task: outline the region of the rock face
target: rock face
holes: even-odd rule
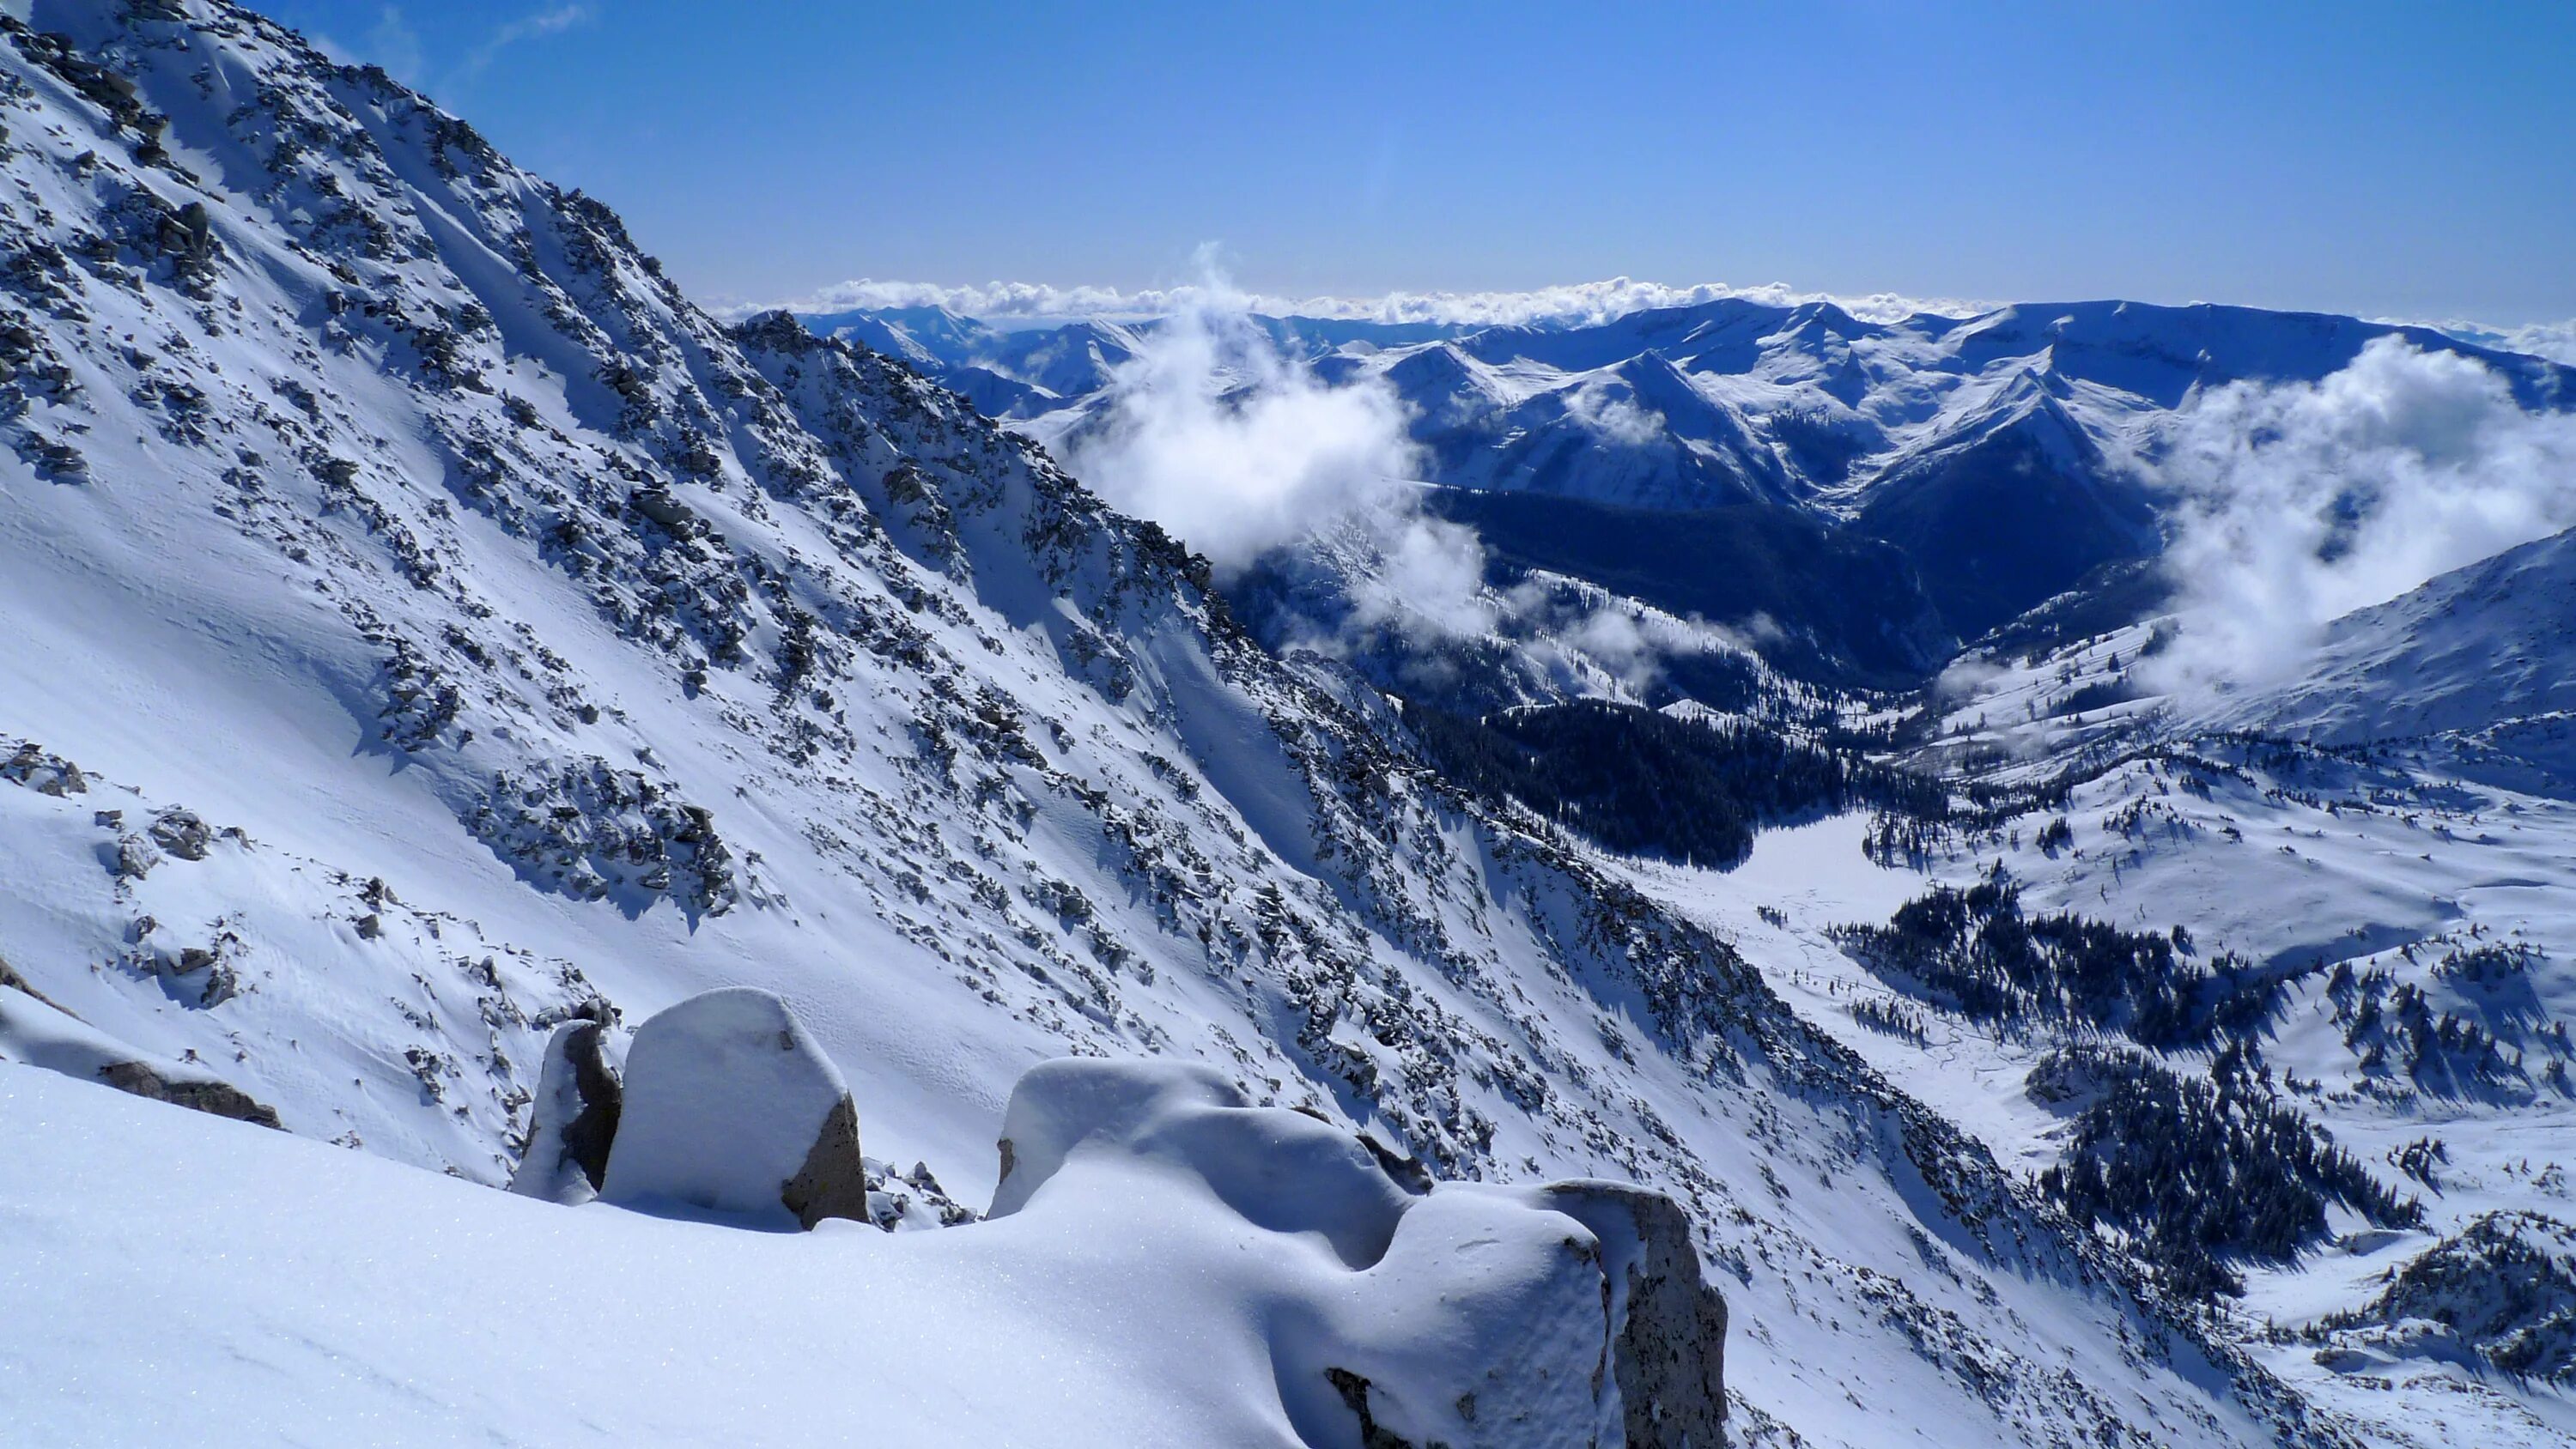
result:
[[[1614,1320],[1620,1324],[1611,1349],[1629,1449],[1714,1449],[1720,1445],[1725,1411],[1722,1363],[1727,1311],[1723,1296],[1703,1280],[1687,1217],[1671,1199],[1633,1184],[1578,1179],[1541,1188],[1539,1202],[1584,1223],[1600,1239]]]
[[[628,1054],[623,1101],[599,1197],[636,1207],[692,1209],[750,1220],[812,1226],[826,1216],[867,1220],[865,1179],[854,1104],[839,1072],[779,997],[756,989],[735,986],[694,996],[650,1018],[638,1030]]]
[[[807,1230],[826,1217],[873,1222],[853,1099],[845,1092],[829,1113],[796,1175],[781,1188],[781,1201]]]
[[[550,1039],[543,1062],[527,1146],[509,1185],[512,1192],[571,1205],[593,1200],[604,1180],[623,1105],[623,1086],[608,1056],[604,1025],[596,1019],[584,1019],[563,1024]]]

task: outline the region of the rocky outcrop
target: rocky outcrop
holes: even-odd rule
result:
[[[1600,1241],[1617,1330],[1611,1352],[1629,1449],[1714,1449],[1721,1444],[1726,1403],[1721,1369],[1727,1310],[1722,1294],[1703,1280],[1687,1217],[1672,1199],[1634,1184],[1578,1179],[1541,1188],[1538,1201],[1585,1224]]]
[[[197,1065],[192,1053],[186,1060],[148,1060],[39,993],[4,961],[0,961],[0,1061],[20,1062],[79,1079],[92,1080],[141,1097],[271,1128],[283,1126],[277,1111]]]
[[[2330,1316],[2320,1327],[2318,1361],[2338,1370],[2375,1369],[2382,1357],[2419,1357],[2455,1361],[2473,1358],[2510,1375],[2561,1385],[2576,1385],[2576,1226],[2527,1210],[2484,1213],[2386,1277],[2387,1287],[2357,1312]]]
[[[177,1075],[140,1060],[128,1060],[101,1065],[97,1074],[104,1083],[131,1094],[269,1128],[282,1129],[282,1123],[275,1110],[229,1084],[212,1078]]]
[[[603,1012],[562,1025],[548,1042],[525,1150],[509,1185],[512,1192],[569,1204],[591,1201],[604,1181],[623,1106],[623,1085],[608,1055]]]
[[[786,1005],[770,992],[736,986],[693,996],[644,1022],[628,1053],[623,1102],[600,1191],[601,1199],[631,1207],[711,1213],[755,1225],[795,1223],[808,1229],[827,1216],[869,1220],[855,1105],[839,1072]]]

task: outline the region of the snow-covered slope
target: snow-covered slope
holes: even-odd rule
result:
[[[1077,1064],[1053,1077],[1133,1098],[1132,1121],[1078,1123],[1083,1151],[1016,1170],[1029,1184],[1016,1211],[959,1229],[887,1235],[841,1222],[811,1236],[538,1202],[0,1064],[0,1142],[14,1174],[0,1202],[14,1330],[0,1346],[13,1442],[53,1445],[318,1443],[789,1444],[886,1437],[899,1442],[1096,1446],[1337,1443],[1350,1438],[1354,1395],[1382,1432],[1467,1446],[1618,1442],[1631,1376],[1563,1370],[1605,1364],[1639,1309],[1624,1275],[1645,1245],[1615,1219],[1616,1195],[1579,1184],[1525,1191],[1461,1184],[1407,1197],[1343,1134],[1290,1112],[1246,1108],[1214,1071]],[[1303,1200],[1256,1175],[1275,1159],[1296,1165]],[[171,1203],[185,1203],[186,1232],[171,1232]]]
[[[2214,722],[2278,731],[2337,745],[2446,733],[2476,736],[2496,750],[2574,779],[2576,776],[2576,531],[2544,538],[2436,578],[2396,599],[2337,619],[2297,678],[2240,694],[2204,711]]]
[[[1730,1372],[1741,1442],[1879,1444],[1899,1423],[1950,1443],[2331,1441],[2336,1428],[2154,1293],[1952,1128],[1787,1008],[1722,938],[1653,904],[1557,835],[1456,795],[1423,768],[1383,698],[1321,661],[1279,662],[1234,628],[1196,561],[1158,531],[1112,514],[1038,450],[896,362],[772,316],[727,329],[687,302],[603,206],[514,169],[469,128],[376,72],[334,67],[291,35],[218,0],[41,0],[0,27],[5,435],[0,471],[1,949],[49,1048],[77,1070],[121,1050],[169,1080],[219,1078],[301,1136],[370,1150],[397,1165],[277,1166],[358,1201],[408,1197],[424,1168],[463,1244],[425,1282],[444,1297],[538,1273],[528,1247],[617,1220],[598,1253],[703,1255],[718,1296],[648,1310],[685,1351],[722,1352],[749,1253],[766,1303],[810,1281],[827,1237],[742,1246],[490,1192],[510,1171],[550,1027],[573,1018],[635,1019],[713,985],[758,985],[788,1000],[849,1085],[882,1161],[920,1161],[980,1199],[1008,1084],[1053,1055],[1164,1056],[1207,1063],[1250,1100],[1308,1107],[1454,1176],[1509,1183],[1608,1174],[1667,1190],[1691,1212],[1735,1310]],[[11,1129],[52,1143],[0,1198],[59,1223],[95,1194],[109,1242],[132,1241],[133,1163],[199,1164],[243,1234],[291,1209],[148,1113],[44,1089]],[[208,1315],[243,1314],[340,1273],[332,1257],[211,1285]],[[970,1275],[889,1273],[885,1298],[927,1316]],[[519,1399],[525,1369],[467,1370],[437,1391]],[[80,1269],[60,1256],[8,1270],[58,1302]],[[339,1371],[301,1347],[279,1357],[291,1393]],[[1140,1274],[1115,1271],[1065,1299],[1127,1305]],[[816,1330],[813,1372],[840,1371],[847,1326]],[[1131,1395],[1133,1360],[1085,1376]],[[636,1432],[688,1438],[684,1416]]]
[[[1743,956],[1881,1070],[2028,1173],[2049,1171],[2079,1149],[2099,1086],[2067,1068],[2112,1042],[2186,1081],[2226,1080],[2233,1112],[2272,1113],[2348,1155],[2386,1200],[2320,1194],[2324,1214],[2287,1252],[2238,1254],[2242,1296],[2212,1295],[2217,1320],[2312,1401],[2355,1414],[2376,1444],[2565,1444],[2576,1431],[2564,1385],[2571,1155],[2576,1119],[2576,827],[2564,694],[2567,536],[2512,549],[2334,623],[2310,667],[2286,683],[2219,696],[2158,697],[2158,654],[2173,643],[2171,620],[2134,626],[2035,655],[1963,662],[1928,709],[1913,758],[1985,788],[1992,808],[1945,823],[1833,821],[1955,890],[2012,889],[2020,914],[1989,926],[1971,949],[1889,953],[1883,940],[1815,930],[1811,912],[1747,920],[1775,835],[1724,885],[1687,871],[1638,871],[1640,886],[1735,935]],[[2001,1011],[1959,989],[2030,939],[2019,924],[2062,914],[2092,922],[2127,960],[2159,963],[2151,973],[2103,973],[2121,991],[2188,983],[2199,1024],[2142,1031],[2136,1015],[2085,1009],[2082,991]],[[1913,872],[1824,870],[1848,920],[1876,925],[1925,884]],[[2105,1239],[2137,1244],[2141,1225],[2105,1219]],[[2134,1144],[2155,1152],[2174,1124],[2159,1118]]]

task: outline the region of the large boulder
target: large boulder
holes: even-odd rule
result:
[[[867,1194],[855,1106],[841,1075],[782,1001],[768,992],[736,986],[694,996],[647,1020],[637,1031],[627,1056],[622,1108],[599,1197],[608,1202],[651,1210],[690,1209],[755,1223],[792,1221],[807,1229],[828,1216],[868,1221]]]
[[[1687,1216],[1669,1197],[1635,1185],[1599,1180],[1577,1180],[1547,1185],[1538,1191],[1538,1203],[1582,1222],[1598,1239],[1611,1294],[1611,1319],[1619,1325],[1611,1347],[1628,1449],[1718,1449],[1725,1412],[1722,1362],[1727,1310],[1721,1293],[1703,1279]]]
[[[527,1145],[509,1185],[511,1192],[571,1205],[592,1201],[603,1183],[623,1108],[623,1087],[615,1067],[608,1058],[606,1030],[600,1020],[584,1018],[562,1024],[549,1040],[541,1069]]]
[[[1419,1181],[1419,1168],[1317,1113],[1256,1106],[1224,1075],[1203,1065],[1076,1058],[1043,1064],[1022,1077],[1007,1108],[993,1218],[1140,1201],[1175,1186],[1245,1229],[1248,1250],[1268,1236],[1301,1241],[1299,1278],[1264,1324],[1283,1411],[1301,1440],[1388,1449],[1509,1449],[1526,1444],[1626,1444],[1638,1449],[1715,1449],[1722,1442],[1724,1301],[1702,1280],[1686,1214],[1667,1197],[1633,1185],[1585,1180],[1530,1189]]]

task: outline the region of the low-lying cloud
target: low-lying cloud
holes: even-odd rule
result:
[[[1741,287],[1716,282],[1677,286],[1620,277],[1519,291],[1398,291],[1376,296],[1246,294],[1213,282],[1144,289],[1003,282],[959,286],[864,278],[833,284],[801,299],[728,310],[745,314],[778,306],[805,313],[875,308],[936,306],[996,322],[1096,318],[1131,319],[1180,315],[1214,304],[1270,316],[1466,326],[1549,324],[1572,326],[1596,325],[1634,312],[1740,298],[1779,306],[1827,300],[1866,320],[1893,321],[1924,313],[1963,317],[1987,309],[1989,304],[1888,295],[1846,296],[1796,289],[1783,282]]]
[[[1284,355],[1254,323],[1241,298],[1211,283],[1194,304],[1145,336],[1137,354],[1114,369],[1104,412],[1070,442],[1072,468],[1120,509],[1159,522],[1224,571],[1238,570],[1264,553],[1352,516],[1396,512],[1419,467],[1404,404],[1381,379],[1330,387],[1302,360]]]
[[[2394,336],[2371,341],[2350,366],[2313,384],[2237,384],[2214,390],[2169,425],[2155,470],[2182,499],[2164,564],[2179,587],[2183,626],[2173,645],[2146,666],[2151,683],[2180,694],[2268,685],[2296,675],[2335,618],[2398,596],[2438,575],[2576,525],[2576,415],[2526,412],[2517,405],[2504,378],[2471,357],[2416,349]]]
[[[1257,301],[1211,279],[1165,325],[1141,333],[1137,354],[1115,369],[1102,410],[1062,442],[1071,468],[1115,507],[1166,527],[1229,579],[1278,548],[1309,545],[1330,562],[1343,587],[1343,608],[1298,643],[1330,653],[1352,655],[1392,636],[1416,652],[1507,636],[1579,651],[1611,677],[1641,690],[1668,652],[1702,649],[1731,636],[1708,626],[1632,617],[1591,599],[1569,599],[1536,582],[1506,593],[1487,586],[1486,550],[1474,528],[1426,513],[1419,484],[1426,461],[1409,436],[1409,408],[1381,377],[1328,384],[1305,359],[1283,352],[1253,318]],[[1635,404],[1608,399],[1599,426],[1616,428]]]

